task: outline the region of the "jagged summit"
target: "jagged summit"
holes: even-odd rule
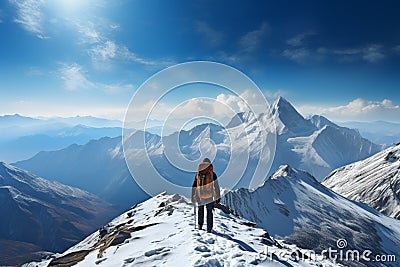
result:
[[[310,121],[305,119],[293,106],[292,104],[288,102],[285,98],[279,97],[273,105],[271,112],[272,116],[274,117],[277,123],[277,128],[278,133],[286,133],[290,135],[303,134],[311,134],[315,130],[314,126]]]
[[[336,128],[338,128],[340,127],[336,124],[332,122],[325,117],[321,115],[314,115],[310,117],[310,121],[318,128],[320,129],[324,127],[324,126],[328,126]]]
[[[230,121],[226,126],[226,128],[233,128],[238,126],[243,123],[249,123],[256,118],[255,114],[251,111],[244,111],[246,112],[241,112],[236,114]]]
[[[225,214],[215,209],[214,226],[213,234],[194,228],[193,206],[189,204],[188,200],[178,195],[168,195],[164,193],[134,207],[118,217],[78,244],[61,254],[55,254],[51,258],[38,263],[31,263],[24,266],[54,266],[68,263],[72,265],[83,266],[204,266],[263,266],[267,265],[276,266],[315,266],[316,261],[326,266],[338,266],[329,260],[309,258],[299,261],[295,255],[307,255],[308,251],[292,245],[288,245],[281,241],[276,242],[265,230],[255,227],[252,223],[234,216]]]
[[[281,165],[270,177],[270,179],[283,179],[281,178],[288,179],[301,179],[304,181],[315,183],[319,182],[311,175],[308,172],[301,170],[296,169],[291,167],[291,166],[287,164],[285,165]]]
[[[350,199],[365,203],[383,213],[400,220],[400,143],[364,160],[347,165],[336,170],[326,177],[322,183],[336,192]]]

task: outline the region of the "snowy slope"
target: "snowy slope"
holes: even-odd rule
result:
[[[64,185],[57,182],[45,180],[21,169],[0,162],[0,213],[0,242],[13,250],[7,250],[3,247],[0,251],[0,265],[7,264],[16,264],[22,259],[33,258],[29,255],[21,256],[25,253],[29,254],[27,250],[17,250],[21,248],[34,247],[32,252],[40,250],[55,251],[61,251],[80,240],[92,231],[116,214],[114,207],[91,194],[82,190]]]
[[[308,119],[304,118],[288,101],[281,97],[272,105],[271,111],[259,115],[259,121],[262,122],[262,128],[270,132],[271,125],[276,125],[277,141],[275,158],[271,170],[267,177],[282,164],[289,164],[294,167],[303,169],[309,172],[320,181],[335,168],[366,158],[380,151],[381,147],[362,137],[357,131],[343,127],[338,126],[322,116],[314,116]],[[242,115],[234,118],[228,125],[238,126],[241,120],[246,128],[257,127],[254,116]],[[250,140],[251,144],[255,140]]]
[[[203,230],[194,229],[193,208],[185,199],[178,195],[161,194],[151,199],[138,205],[115,219],[105,226],[103,231],[95,232],[84,240],[61,254],[57,254],[39,263],[30,263],[24,266],[54,266],[58,264],[69,262],[71,266],[177,266],[270,266],[315,266],[320,263],[324,266],[339,266],[327,260],[314,258],[301,260],[292,255],[293,251],[299,255],[307,255],[307,250],[300,249],[295,246],[282,243],[283,247],[279,248],[268,235],[265,230],[249,226],[249,222],[223,213],[216,209],[214,219],[215,225],[213,233],[207,233]]]
[[[229,206],[246,219],[256,222],[258,226],[269,230],[271,235],[280,237],[301,247],[313,249],[318,252],[330,248],[337,249],[337,240],[345,239],[349,245],[345,248],[363,251],[367,249],[376,254],[400,255],[400,222],[394,219],[381,214],[366,205],[351,201],[337,194],[320,184],[308,173],[283,165],[261,186],[254,190],[241,189],[228,193],[223,200]],[[386,267],[399,265],[387,263]],[[362,265],[352,264],[357,267]],[[352,265],[348,262],[344,265]],[[368,266],[380,266],[371,264]]]
[[[389,216],[400,219],[400,143],[399,143],[369,158],[343,167],[336,170],[326,177],[322,183],[337,193],[350,199],[365,203],[379,211]]]

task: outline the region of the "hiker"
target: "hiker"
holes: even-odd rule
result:
[[[208,158],[204,158],[203,162],[198,165],[198,172],[196,173],[194,181],[192,187],[192,203],[198,203],[198,225],[200,230],[202,229],[204,221],[204,206],[206,206],[207,212],[207,232],[211,233],[213,225],[213,210],[215,203],[219,203],[220,199],[220,190],[217,178],[217,176],[213,170],[213,166]]]

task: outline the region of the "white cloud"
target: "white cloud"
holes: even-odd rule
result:
[[[265,97],[269,103],[270,104],[276,100],[280,97],[286,96],[287,94],[288,93],[284,90],[281,89],[277,90],[263,90],[263,93]]]
[[[107,84],[90,81],[87,77],[87,72],[83,68],[83,67],[76,63],[68,64],[63,63],[59,71],[59,78],[63,81],[65,89],[73,91],[78,90],[99,89],[105,92],[110,93],[132,90],[135,87],[131,84],[123,84],[119,83],[113,84]]]
[[[366,47],[363,49],[362,58],[366,61],[373,63],[380,61],[385,58],[385,55],[383,51],[383,47],[379,45],[371,45],[367,47]]]
[[[180,120],[187,119],[187,120],[197,116],[208,116],[216,120],[221,121],[232,118],[236,113],[252,110],[256,113],[265,112],[266,106],[265,101],[257,94],[249,90],[245,90],[241,95],[223,94],[219,94],[215,99],[199,98],[191,99],[181,105],[174,110],[174,116]],[[173,110],[175,108],[170,106],[169,110]]]
[[[332,49],[324,47],[315,48],[311,48],[307,46],[298,46],[290,47],[286,49],[282,52],[282,55],[287,58],[298,63],[303,63],[313,61],[320,61],[325,59],[329,59],[336,60],[340,62],[346,62],[365,61],[369,63],[376,63],[382,61],[386,56],[386,52],[383,46],[375,44],[371,44],[363,47],[351,48],[336,49]]]
[[[95,87],[95,84],[87,79],[86,77],[86,73],[81,66],[75,63],[67,65],[68,64],[63,64],[59,71],[61,80],[64,82],[64,85],[67,90],[91,89]]]
[[[3,12],[0,8],[0,23],[3,23],[3,19],[2,21],[4,14]]]
[[[148,66],[164,66],[172,64],[172,61],[164,60],[166,61],[158,60],[151,60],[139,57],[134,53],[129,50],[125,45],[121,45],[114,42],[115,41],[107,40],[105,42],[101,42],[90,48],[88,52],[93,62],[95,67],[103,69],[109,69],[114,61],[131,62],[142,64]]]
[[[14,5],[17,10],[17,17],[13,20],[22,26],[26,30],[34,34],[39,38],[43,39],[46,38],[45,32],[43,26],[43,16],[42,9],[44,4],[44,0],[10,0],[10,3]]]
[[[309,59],[312,55],[312,51],[306,48],[298,48],[292,49],[292,48],[290,49],[285,49],[282,54],[285,57],[289,59],[298,63],[302,63]]]
[[[383,46],[375,44],[356,48],[336,49],[332,50],[326,49],[325,52],[327,54],[331,54],[338,57],[339,61],[348,62],[359,60],[363,60],[370,63],[375,63],[380,61],[385,58],[385,54]]]
[[[297,47],[299,46],[303,46],[305,43],[305,39],[310,36],[315,35],[315,33],[310,31],[311,32],[305,32],[297,35],[289,39],[288,39],[286,43],[291,46]]]
[[[93,44],[98,43],[101,39],[101,38],[100,34],[96,28],[95,24],[89,21],[83,24],[79,22],[74,23],[74,24],[77,29],[78,33],[80,33],[82,42],[84,43]]]
[[[183,126],[184,123],[196,117],[208,117],[223,124],[227,122],[236,114],[240,112],[248,111],[251,107],[256,113],[265,112],[267,107],[264,101],[256,94],[247,89],[239,96],[228,94],[220,94],[215,98],[195,98],[186,100],[180,103],[172,104],[168,102],[158,102],[155,106],[155,101],[151,101],[144,103],[141,105],[132,106],[129,111],[133,120],[136,118],[144,118],[148,116],[148,112],[152,107],[152,112],[149,118],[154,120],[158,120],[164,122],[168,116],[168,121],[174,124],[174,127],[178,127]]]
[[[242,36],[239,42],[245,52],[252,52],[260,46],[262,42],[264,37],[269,33],[271,29],[270,25],[266,22],[263,22],[258,29],[249,32]]]
[[[395,53],[400,54],[400,45],[398,45],[393,48],[393,49]]]
[[[327,107],[317,106],[309,106],[311,105],[300,106],[299,109],[302,113],[306,115],[315,114],[320,114],[325,116],[332,120],[343,121],[349,121],[353,120],[368,121],[380,120],[393,121],[399,121],[400,115],[400,105],[395,105],[391,100],[387,99],[380,101],[369,101],[364,99],[358,98],[344,105]]]
[[[217,46],[221,44],[223,40],[224,36],[223,33],[218,31],[214,29],[207,23],[202,21],[198,21],[195,26],[196,31],[201,34],[205,38],[207,43],[211,46]]]

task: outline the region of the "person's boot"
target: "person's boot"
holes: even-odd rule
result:
[[[198,226],[199,230],[202,230],[202,225],[199,224]]]

